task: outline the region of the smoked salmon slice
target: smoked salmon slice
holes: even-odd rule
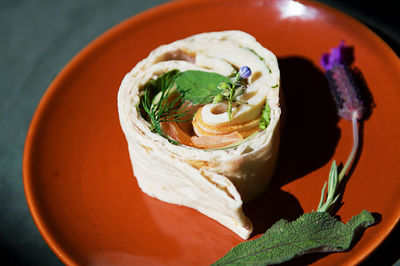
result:
[[[192,142],[191,138],[186,132],[181,129],[177,123],[178,122],[171,121],[173,122],[163,122],[161,123],[162,127],[166,134],[167,134],[173,139],[177,141],[182,144],[189,146],[194,146]]]
[[[195,147],[207,149],[224,147],[242,140],[244,138],[236,131],[225,135],[219,135],[199,136],[201,137],[195,136],[191,137],[191,140]]]

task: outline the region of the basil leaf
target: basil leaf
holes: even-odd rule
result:
[[[231,82],[228,78],[217,73],[200,71],[194,70],[188,70],[190,71],[181,72],[175,80],[175,82],[178,91],[184,100],[192,102],[194,104],[201,104],[212,103],[213,97],[217,95],[223,91],[218,88],[218,85],[222,82]]]
[[[349,249],[356,233],[360,230],[372,225],[375,221],[374,217],[368,211],[364,210],[359,214],[355,216],[346,224],[339,221],[327,212],[313,212],[304,214],[294,221],[290,222],[282,219],[277,222],[259,238],[254,240],[244,242],[235,247],[213,265],[266,265],[282,263],[291,259],[299,255],[316,252],[335,252],[344,251]]]

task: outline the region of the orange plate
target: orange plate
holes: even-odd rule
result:
[[[380,223],[368,229],[350,252],[304,257],[305,262],[325,265],[354,264],[361,261],[379,245],[395,226],[400,214],[400,179],[399,148],[400,124],[398,112],[400,73],[399,59],[389,47],[373,33],[355,20],[335,10],[313,2],[278,0],[195,0],[172,2],[155,8],[129,19],[105,33],[80,52],[58,75],[45,94],[34,116],[27,136],[23,162],[24,182],[27,200],[34,219],[42,235],[54,252],[65,264],[119,264],[123,265],[146,264],[195,264],[204,265],[212,263],[241,241],[239,237],[216,222],[191,209],[161,202],[142,193],[133,177],[126,141],[119,125],[116,100],[119,85],[125,74],[152,50],[160,45],[198,33],[234,29],[247,31],[279,57],[285,101],[287,106],[286,129],[283,135],[279,168],[270,189],[259,198],[245,206],[245,211],[255,223],[255,237],[280,218],[292,219],[317,207],[322,186],[327,178],[331,160],[344,161],[351,147],[352,137],[350,122],[336,119],[328,89],[319,65],[320,55],[343,40],[355,47],[356,65],[360,68],[373,95],[376,105],[371,116],[362,127],[362,151],[351,179],[347,182],[342,205],[337,214],[346,222],[365,208],[374,214]]]

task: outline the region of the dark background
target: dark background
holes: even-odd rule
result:
[[[107,1],[103,0],[74,0],[64,1],[42,0],[0,0],[0,214],[0,265],[60,265],[60,261],[47,246],[35,226],[27,206],[23,189],[22,170],[22,157],[25,138],[29,123],[43,93],[57,74],[68,62],[71,58],[96,37],[123,20],[149,8],[168,1],[162,0],[148,0],[144,1],[126,0]],[[347,1],[321,0],[321,2],[336,8],[354,17],[369,27],[391,46],[398,56],[400,51],[400,32],[397,26],[398,18],[396,1]],[[399,225],[390,236],[366,261],[364,265],[400,265],[399,244]]]

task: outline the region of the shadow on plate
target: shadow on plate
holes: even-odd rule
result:
[[[282,190],[282,186],[304,176],[328,163],[333,156],[340,137],[340,130],[337,125],[339,118],[336,112],[336,107],[324,75],[311,61],[301,57],[289,57],[278,59],[281,71],[281,78],[282,130],[278,164],[272,183],[267,191],[257,198],[244,206],[245,213],[253,222],[254,229],[253,236],[263,233],[281,218],[291,221],[295,220],[304,212],[297,198],[291,194]],[[369,118],[375,105],[371,94],[360,71],[358,71],[358,85],[365,100],[366,110],[365,119]],[[306,254],[283,264],[284,265],[308,265],[328,255],[329,253]],[[363,146],[363,122],[360,122],[360,144],[358,148],[357,155],[346,177],[342,182],[340,189],[343,190],[357,163]],[[373,213],[376,220],[375,225],[381,222],[381,214]],[[353,240],[352,247],[359,241],[363,232]],[[342,205],[336,204],[334,214]]]
[[[278,163],[276,173],[272,182],[274,186],[280,187],[294,180],[302,177],[328,163],[332,157],[340,137],[340,131],[337,125],[339,119],[336,112],[336,107],[330,92],[328,84],[322,71],[317,68],[312,62],[307,59],[300,57],[279,58],[279,64],[281,72],[282,100],[282,130]]]
[[[295,220],[304,212],[297,198],[291,194],[282,190],[282,186],[304,176],[328,163],[332,157],[340,137],[340,131],[337,125],[339,119],[336,112],[336,107],[331,95],[325,76],[310,60],[302,57],[287,57],[278,59],[281,72],[281,105],[282,109],[281,128],[281,138],[278,163],[274,178],[268,190],[256,199],[244,205],[244,211],[254,224],[253,236],[263,233],[281,218],[291,221]],[[315,254],[304,257],[307,262],[318,260],[327,254]]]
[[[265,233],[274,223],[283,218],[289,221],[292,221],[299,217],[304,212],[300,205],[297,199],[291,194],[277,188],[272,188],[267,191],[269,192],[263,194],[252,201],[244,205],[244,211],[251,221],[253,225],[253,229],[252,236]]]
[[[393,230],[389,235],[379,246],[365,261],[360,264],[361,266],[384,265],[399,265],[400,261],[400,257],[397,246],[400,241],[400,224],[397,224]],[[372,213],[377,222],[374,224],[377,225],[382,219],[382,215],[376,213]]]

